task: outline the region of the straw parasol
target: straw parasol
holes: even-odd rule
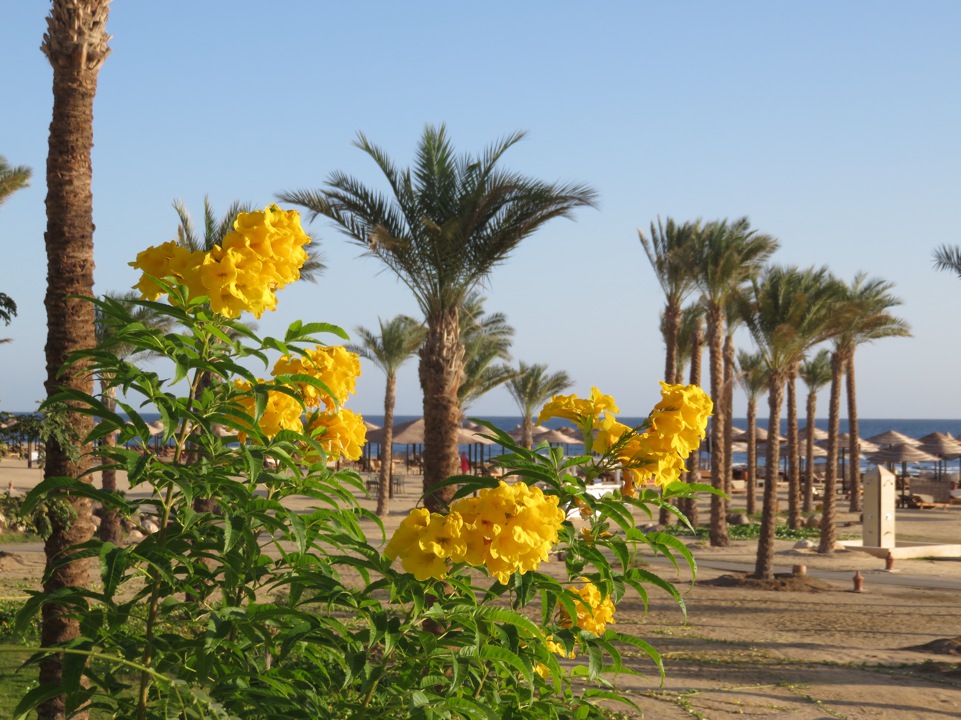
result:
[[[867,438],[867,440],[881,446],[906,444],[909,445],[917,445],[919,441],[895,430],[891,429],[877,435]]]
[[[813,430],[813,437],[815,441],[827,439],[829,435],[828,432],[815,426]],[[806,426],[799,429],[798,436],[800,441],[806,441],[808,429]]]

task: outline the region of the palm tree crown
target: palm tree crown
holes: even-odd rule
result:
[[[417,352],[424,339],[425,327],[409,316],[399,315],[387,321],[379,319],[380,335],[376,334],[370,330],[363,327],[357,327],[355,331],[359,339],[358,343],[347,345],[349,350],[370,361],[389,377],[395,376],[401,366]]]
[[[537,364],[529,365],[521,360],[516,376],[507,382],[506,387],[521,412],[523,433],[522,444],[529,448],[532,444],[532,417],[535,411],[554,395],[563,392],[573,384],[567,373],[563,371],[548,374],[546,364]]]
[[[32,175],[32,169],[26,166],[10,166],[5,157],[0,156],[0,206],[15,192],[28,186]]]
[[[651,222],[649,239],[642,231],[638,230],[639,239],[665,296],[665,307],[662,319],[662,328],[666,346],[665,369],[665,381],[670,383],[677,382],[677,352],[679,328],[683,303],[696,287],[696,277],[693,265],[693,245],[700,228],[700,221],[678,225],[671,217],[663,224],[659,218],[656,225]]]
[[[594,205],[596,193],[585,185],[544,183],[497,167],[504,153],[525,136],[522,132],[513,133],[490,146],[480,157],[456,156],[445,127],[426,127],[418,147],[414,167],[399,170],[384,151],[360,133],[355,144],[373,159],[390,185],[392,197],[367,187],[354,177],[338,172],[331,174],[323,191],[303,190],[279,194],[281,200],[306,207],[315,217],[323,215],[333,219],[348,237],[384,262],[412,291],[426,316],[461,305],[469,292],[514,250],[520,242],[553,217],[571,217],[574,208]]]

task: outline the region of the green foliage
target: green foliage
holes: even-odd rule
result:
[[[62,687],[37,687],[26,694],[15,712],[26,715],[49,694],[65,694],[68,714],[88,702],[95,716],[145,719],[178,718],[309,719],[320,718],[511,718],[515,720],[611,717],[604,706],[612,700],[632,704],[606,683],[611,673],[663,672],[658,653],[641,638],[608,628],[599,636],[563,620],[578,615],[571,584],[587,579],[615,603],[633,593],[645,604],[651,587],[669,593],[684,608],[678,589],[651,572],[631,566],[636,549],[641,545],[695,567],[690,552],[675,536],[638,531],[631,510],[651,515],[664,501],[650,489],[631,499],[616,493],[597,499],[587,493],[582,472],[591,478],[611,465],[610,457],[565,459],[559,449],[525,450],[490,425],[490,435],[509,450],[502,463],[516,482],[537,483],[564,508],[588,508],[585,532],[565,522],[557,551],[565,557],[560,579],[541,570],[513,576],[507,586],[493,581],[480,569],[458,564],[446,579],[421,582],[394,567],[366,537],[380,522],[355,501],[364,484],[354,472],[329,470],[316,440],[288,429],[267,438],[257,425],[273,383],[259,381],[249,365],[267,364],[271,352],[294,354],[318,342],[316,334],[344,334],[335,326],[294,324],[283,339],[257,337],[240,323],[211,315],[202,303],[179,297],[172,289],[173,306],[139,301],[184,326],[177,336],[130,322],[124,304],[97,302],[101,311],[115,316],[115,330],[102,346],[75,356],[122,393],[123,418],[96,397],[69,390],[52,399],[99,418],[90,442],[119,432],[118,444],[96,446],[96,470],[125,469],[134,492],[127,497],[104,492],[73,478],[48,478],[31,493],[21,512],[35,512],[48,497],[64,490],[93,499],[136,522],[146,514],[156,517],[159,530],[123,548],[95,539],[70,549],[64,559],[94,558],[100,571],[95,588],[67,588],[52,595],[33,593],[18,615],[18,628],[28,628],[45,605],[54,604],[80,621],[81,636],[56,650],[65,654]],[[111,353],[111,342],[167,357],[173,369],[168,380]],[[172,462],[141,451],[151,436],[140,412],[159,412],[164,428],[162,440],[175,446]],[[217,379],[202,391],[176,395],[171,384],[204,373]],[[250,381],[259,397],[254,415],[244,411],[235,377]],[[459,498],[480,490],[490,479],[457,477]],[[547,646],[547,636],[579,654],[574,664],[558,658]],[[646,668],[623,662],[625,647],[650,659]],[[677,483],[664,490],[665,499],[692,493],[695,488]],[[216,499],[217,512],[195,511],[195,499]],[[296,513],[287,500],[312,499],[313,508]],[[322,458],[318,463],[304,461],[305,447]],[[215,431],[215,424],[229,430],[227,438]]]
[[[783,540],[798,540],[816,538],[820,537],[820,530],[807,528],[792,529],[786,525],[775,525],[775,538]],[[761,523],[750,523],[742,525],[728,525],[728,534],[731,540],[757,540],[760,535]],[[664,532],[680,536],[693,534],[699,538],[705,539],[709,537],[709,528],[705,526],[699,526],[693,529],[681,526],[673,526],[664,528]]]
[[[46,498],[39,502],[26,505],[24,497],[4,493],[0,498],[0,530],[15,530],[28,536],[36,536],[44,540],[49,537],[52,529],[51,524],[51,518],[55,517],[59,522],[67,526],[72,519],[72,510],[69,504],[56,497]],[[28,539],[21,535],[20,540],[24,542]]]

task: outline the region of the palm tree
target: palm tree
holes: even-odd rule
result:
[[[830,275],[826,268],[802,270],[775,266],[767,270],[762,278],[753,283],[750,302],[752,311],[746,314],[749,329],[762,357],[768,375],[769,417],[765,483],[755,576],[762,579],[773,578],[774,536],[777,512],[777,487],[780,456],[777,438],[785,385],[806,349],[816,342],[824,341],[832,332],[833,310],[839,284]]]
[[[131,321],[165,333],[171,328],[171,319],[145,306],[131,304],[140,297],[139,292],[130,291],[123,293],[107,293],[106,300],[128,306]],[[98,531],[98,537],[103,541],[118,544],[122,539],[122,529],[119,517],[115,510],[105,507]],[[95,311],[95,330],[98,346],[102,346],[109,341],[115,329],[108,315],[98,306]],[[101,386],[102,400],[106,408],[112,412],[116,409],[116,388],[113,383],[114,378],[106,375],[101,375],[99,379]],[[111,465],[102,469],[101,474],[102,489],[106,492],[117,493],[116,469]],[[123,343],[110,342],[110,352],[119,359],[134,359],[136,355],[135,348]],[[105,445],[111,446],[116,443],[116,434],[110,433],[102,439]]]
[[[537,409],[552,397],[571,387],[573,382],[564,370],[548,374],[546,364],[537,364],[529,365],[520,361],[516,376],[507,382],[506,387],[521,413],[522,419],[522,432],[521,445],[526,448],[531,448],[533,444],[533,416]]]
[[[751,353],[744,350],[739,350],[737,360],[739,371],[737,375],[740,384],[747,398],[747,467],[746,490],[746,512],[750,515],[756,514],[757,456],[756,430],[757,418],[757,400],[767,387],[767,377],[765,372],[763,359],[760,353]]]
[[[891,314],[889,309],[903,302],[891,293],[894,284],[877,278],[868,279],[866,274],[858,273],[847,290],[850,312],[839,340],[844,349],[842,357],[845,361],[846,386],[849,432],[850,512],[861,512],[860,450],[854,355],[857,347],[875,340],[890,337],[910,337],[910,326],[903,320]]]
[[[49,397],[63,387],[92,395],[93,380],[84,363],[65,365],[70,353],[95,347],[94,308],[86,298],[93,295],[93,206],[92,189],[93,106],[99,71],[109,52],[106,28],[110,0],[53,0],[41,48],[53,68],[53,104],[48,143],[45,247],[48,263],[48,280],[45,298],[48,332],[45,349],[47,376],[45,388]],[[46,568],[43,591],[50,596],[67,587],[85,587],[89,584],[88,560],[62,561],[65,550],[90,540],[93,530],[90,500],[69,493],[61,496],[71,507],[72,518],[67,523],[51,512],[52,532],[45,544]],[[57,477],[81,478],[90,466],[90,447],[68,448],[52,437],[46,447],[45,479]],[[80,634],[79,620],[73,610],[49,602],[42,607],[41,645],[48,647],[68,642]],[[59,655],[49,655],[40,661],[39,685],[54,688],[62,687],[62,661]],[[59,695],[44,701],[38,708],[39,720],[62,720],[65,715],[65,696]],[[92,426],[90,417],[69,411],[65,419],[77,439],[87,437]],[[87,712],[72,715],[83,720]]]
[[[379,336],[361,326],[356,329],[360,342],[347,347],[372,363],[386,374],[386,383],[384,409],[384,437],[382,447],[379,486],[376,513],[382,517],[387,515],[391,486],[393,421],[396,392],[396,375],[402,365],[417,352],[425,337],[425,328],[411,317],[399,315],[386,322],[379,320],[380,330]]]
[[[725,429],[728,422],[723,401],[723,346],[726,322],[725,311],[730,299],[744,283],[754,278],[777,247],[777,242],[774,238],[751,229],[747,217],[732,221],[714,221],[703,227],[696,237],[694,252],[697,284],[705,309],[710,369],[710,393],[716,410],[711,422],[711,445],[712,451],[711,476],[713,487],[723,490],[724,472],[726,462]],[[726,502],[723,495],[711,495],[711,510],[710,542],[712,546],[726,546],[728,542],[726,518]]]
[[[680,376],[677,372],[677,356],[679,337],[679,329],[683,304],[696,287],[691,256],[693,241],[699,229],[700,221],[678,225],[670,216],[664,225],[658,217],[657,226],[652,222],[650,226],[650,239],[638,228],[638,236],[665,296],[665,306],[662,316],[662,328],[666,349],[664,382],[677,383]]]
[[[511,361],[510,349],[515,331],[503,313],[486,314],[483,308],[484,298],[476,291],[469,294],[460,312],[461,338],[464,348],[464,379],[458,391],[462,412],[483,395],[508,381],[515,374],[515,370],[504,363]]]
[[[390,268],[412,291],[424,315],[428,334],[420,352],[419,374],[424,394],[425,435],[424,474],[425,503],[430,510],[438,510],[453,496],[454,486],[434,490],[445,478],[458,472],[458,435],[462,415],[458,393],[464,378],[464,351],[460,336],[460,310],[466,297],[525,239],[552,218],[571,217],[576,208],[593,205],[597,194],[585,185],[544,183],[500,168],[501,157],[525,135],[516,132],[490,146],[480,157],[456,156],[444,126],[427,126],[419,143],[413,168],[398,170],[385,152],[360,133],[356,145],[374,160],[391,187],[388,196],[341,172],[333,173],[322,190],[281,193],[281,199],[304,207],[337,223],[348,237]]]
[[[798,374],[809,390],[806,405],[806,423],[807,431],[805,453],[806,482],[803,491],[803,513],[810,513],[813,509],[813,494],[814,478],[813,474],[814,460],[814,433],[816,417],[817,393],[831,381],[831,351],[822,348],[814,357],[801,363]]]
[[[29,186],[29,182],[32,176],[32,169],[26,166],[17,166],[11,167],[4,156],[0,156],[0,205],[3,205],[6,200],[15,192]]]

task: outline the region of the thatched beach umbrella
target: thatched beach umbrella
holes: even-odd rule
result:
[[[907,463],[930,462],[935,463],[939,461],[938,457],[922,450],[912,444],[903,443],[886,447],[869,456],[873,462],[890,464],[901,463],[902,467],[902,503],[905,498]]]
[[[919,441],[895,430],[891,429],[877,435],[867,438],[867,440],[881,446],[900,445],[904,444],[909,445],[917,445]]]
[[[827,431],[815,426],[813,429],[813,437],[815,441],[820,440],[824,440],[828,438],[829,434]],[[798,435],[799,443],[807,440],[808,428],[806,426],[799,429]]]
[[[948,460],[957,459],[961,459],[961,441],[954,438],[949,434],[935,432],[920,438],[918,448],[933,455],[939,456],[937,477],[941,478],[942,464]]]

